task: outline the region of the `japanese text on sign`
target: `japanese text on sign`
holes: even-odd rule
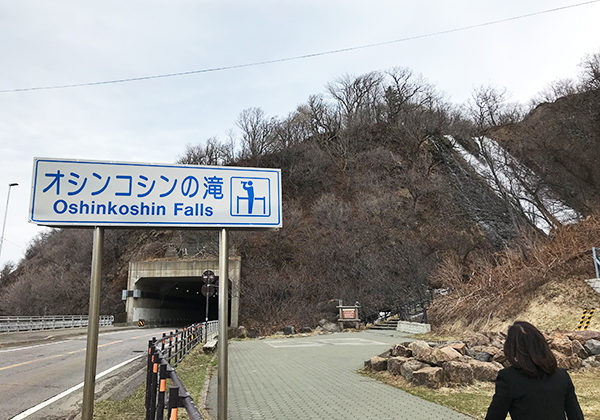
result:
[[[33,181],[30,211],[30,220],[35,223],[49,225],[129,225],[243,227],[281,227],[281,193],[280,170],[276,169],[170,165],[35,158],[34,162]]]

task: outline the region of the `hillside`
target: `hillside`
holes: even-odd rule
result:
[[[458,332],[467,329],[489,331],[505,331],[508,325],[519,319],[530,321],[545,330],[563,329],[570,330],[575,329],[585,308],[600,308],[600,295],[583,281],[595,276],[591,252],[592,247],[598,244],[597,239],[600,232],[600,218],[595,214],[579,224],[563,227],[550,238],[538,238],[530,242],[529,247],[521,252],[508,250],[479,261],[467,282],[459,273],[460,267],[449,260],[442,264],[436,276],[452,293],[436,298],[430,308],[429,315],[431,322],[439,332]],[[595,319],[591,326],[597,328],[598,323]]]
[[[432,85],[405,69],[393,69],[385,73],[374,72],[354,78],[346,76],[328,85],[326,94],[313,96],[285,118],[269,118],[258,108],[243,110],[236,122],[238,147],[212,139],[184,150],[180,163],[273,167],[282,169],[284,228],[276,232],[231,232],[231,253],[242,256],[241,323],[269,332],[288,324],[314,326],[331,298],[361,303],[365,320],[375,319],[382,310],[401,311],[406,304],[429,301],[432,288],[448,287],[452,293],[431,305],[431,317],[434,323],[447,329],[459,322],[475,325],[482,316],[501,324],[533,298],[537,286],[550,285],[555,278],[580,279],[586,276],[584,267],[594,236],[581,240],[585,227],[567,227],[552,234],[567,250],[555,262],[552,243],[514,207],[514,197],[498,194],[456,151],[448,135],[460,140],[477,153],[469,139],[484,134],[478,123],[441,98]],[[3,270],[0,286],[0,314],[86,313],[92,236],[90,230],[55,230],[37,238],[14,270]],[[128,262],[174,255],[185,248],[188,257],[216,255],[216,232],[151,230],[143,231],[107,230],[103,268],[102,313],[119,313],[124,311],[119,292],[126,286]],[[533,120],[555,119],[552,104],[539,107],[521,121],[486,128],[486,135],[493,133],[518,157],[515,141]],[[598,189],[581,175],[575,175],[580,193],[571,196],[561,189],[560,195],[585,215],[592,214]],[[549,168],[541,178],[548,184],[556,183]],[[590,123],[590,142],[598,144],[600,140]],[[564,240],[573,229],[580,229],[575,237]],[[485,286],[490,272],[495,283]],[[588,90],[586,95],[598,96],[598,90]],[[538,170],[533,158],[525,163]],[[581,115],[582,109],[574,107],[571,112]],[[505,267],[522,267],[514,273]],[[539,146],[539,156],[549,151]],[[493,291],[508,298],[498,300]],[[574,153],[585,154],[583,149],[575,148]],[[586,222],[593,227],[593,217]]]

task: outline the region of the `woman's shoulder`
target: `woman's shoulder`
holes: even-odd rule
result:
[[[512,366],[507,366],[509,367],[505,367],[498,372],[498,377],[504,378],[508,378],[522,375],[522,374],[521,370],[517,368]]]
[[[500,370],[498,374],[498,378],[502,379],[507,380],[524,377],[528,378],[532,378],[531,376],[526,374],[523,370],[513,366],[509,366],[504,368]],[[553,378],[563,380],[569,378],[568,372],[563,368],[556,368],[555,372],[551,375],[547,376],[543,375],[537,378],[542,378],[544,377],[549,378]]]

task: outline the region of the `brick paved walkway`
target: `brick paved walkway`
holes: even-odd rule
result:
[[[229,345],[229,375],[228,420],[263,420],[312,419],[316,420],[357,419],[391,420],[410,419],[462,420],[471,418],[446,408],[423,400],[403,391],[357,374],[356,370],[363,366],[363,361],[388,349],[390,345],[407,340],[391,332],[364,331],[359,333],[343,333],[306,337],[240,341],[231,341]],[[217,380],[215,375],[209,387],[207,402],[209,412],[216,420],[217,395]]]

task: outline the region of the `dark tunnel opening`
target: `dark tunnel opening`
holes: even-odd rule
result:
[[[138,300],[137,305],[142,311],[140,312],[147,323],[165,325],[181,326],[205,321],[208,315],[208,321],[218,320],[218,305],[219,297],[217,291],[217,285],[208,288],[208,297],[203,294],[202,285],[203,287],[202,277],[170,277],[140,278],[136,283],[136,289],[141,290],[141,296]],[[229,281],[228,290],[228,313],[231,313],[231,281]]]

